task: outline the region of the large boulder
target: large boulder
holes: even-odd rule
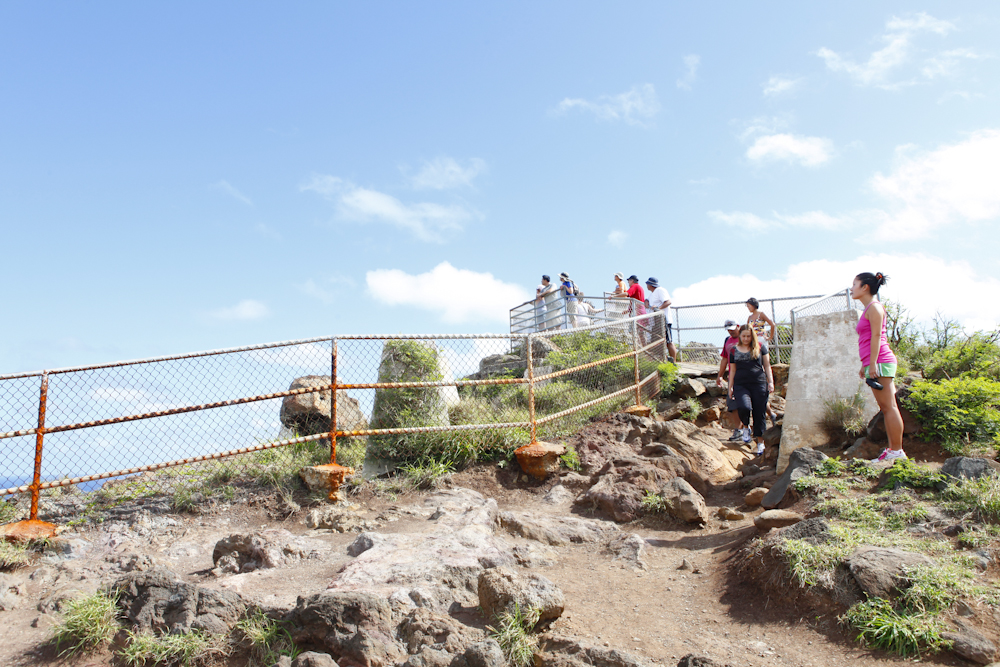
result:
[[[793,525],[803,520],[802,516],[794,512],[777,509],[771,509],[763,512],[754,519],[754,523],[757,528],[761,530],[769,530],[773,528],[780,528]]]
[[[444,613],[418,608],[409,612],[399,625],[396,634],[409,654],[416,655],[427,649],[439,651],[454,655],[464,652],[468,646],[486,640],[484,631],[466,625]]]
[[[660,423],[657,442],[670,448],[687,463],[688,473],[681,475],[701,492],[712,486],[720,486],[740,475],[724,452],[725,447],[718,439],[706,433],[693,424],[682,420]]]
[[[388,667],[403,661],[407,654],[406,650],[395,638],[395,626],[389,601],[380,595],[354,591],[326,591],[306,597],[299,597],[296,606],[286,617],[293,640],[298,643],[319,646],[334,656],[337,660],[364,667]]]
[[[604,512],[617,522],[628,522],[639,518],[643,513],[642,499],[647,495],[659,493],[663,487],[674,476],[651,463],[635,458],[610,460],[597,474],[598,481],[575,500],[579,504],[587,504]]]
[[[138,629],[162,633],[185,634],[193,630],[202,630],[210,633],[221,634],[227,633],[248,607],[240,595],[228,590],[212,590],[181,581],[173,572],[160,565],[148,570],[126,574],[108,587],[111,593],[117,595],[118,604],[127,620]]]
[[[505,512],[500,513],[500,524],[510,533],[553,546],[562,546],[572,543],[584,543],[601,541],[607,537],[618,533],[619,528],[611,522],[578,518],[573,516],[542,514],[535,512]]]
[[[825,454],[808,447],[803,447],[793,451],[789,459],[789,463],[782,475],[775,482],[759,504],[766,509],[772,509],[778,507],[792,483],[798,479],[809,475],[814,467],[819,465],[822,461],[828,458]]]
[[[289,390],[316,388],[318,391],[285,397],[282,402],[280,412],[280,421],[287,431],[302,436],[329,433],[332,410],[331,376],[310,375],[297,378],[290,385]],[[337,392],[338,430],[362,430],[368,428],[368,422],[360,408],[358,401],[343,390]]]
[[[917,566],[932,566],[935,562],[926,555],[893,548],[866,546],[859,546],[847,560],[846,564],[858,585],[870,597],[890,598],[898,589],[908,583],[906,576],[907,571]]]
[[[954,480],[965,479],[978,479],[984,476],[994,476],[1000,469],[1000,463],[987,459],[959,456],[946,459],[939,472]]]
[[[512,569],[504,567],[498,567],[485,570],[479,575],[478,582],[479,605],[485,618],[491,622],[505,612],[511,614],[519,612],[525,615],[535,610],[540,615],[536,624],[543,625],[556,619],[562,614],[565,606],[565,598],[562,592],[552,581],[538,574],[527,574],[523,575]]]
[[[436,492],[426,497],[419,511],[433,524],[429,533],[362,534],[347,550],[357,557],[341,569],[329,585],[328,590],[370,593],[388,601],[396,612],[405,613],[416,606],[438,611],[446,611],[455,603],[474,606],[478,603],[478,578],[483,569],[515,563],[509,546],[493,534],[498,523],[497,502],[468,489],[453,489]]]
[[[707,523],[710,515],[703,497],[687,482],[680,478],[674,478],[662,487],[660,494],[664,499],[672,514],[685,522],[703,524]]]

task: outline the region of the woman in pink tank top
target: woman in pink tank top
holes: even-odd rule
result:
[[[889,280],[881,273],[861,273],[855,277],[851,290],[851,296],[865,306],[856,328],[859,338],[859,355],[861,360],[860,379],[867,380],[883,416],[889,445],[875,461],[884,461],[907,457],[902,448],[903,421],[896,402],[894,380],[897,360],[887,342],[886,332],[885,309],[876,298],[880,287]]]

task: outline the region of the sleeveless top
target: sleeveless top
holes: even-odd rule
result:
[[[762,316],[757,319],[750,321],[750,326],[753,328],[757,335],[758,339],[760,339],[763,337],[766,323]]]
[[[856,327],[859,338],[859,353],[861,361],[864,366],[870,365],[872,332],[871,324],[866,315],[867,311],[875,301],[873,300],[864,310]],[[883,313],[879,350],[876,363],[896,363],[897,359],[887,343],[886,321]]]

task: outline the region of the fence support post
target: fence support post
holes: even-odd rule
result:
[[[335,337],[332,341],[331,374],[331,419],[329,431],[330,447],[330,464],[336,464],[337,438],[338,396],[337,397],[338,374],[338,342]]]
[[[537,427],[535,418],[534,381],[533,352],[533,334],[529,334],[526,339],[526,353],[528,380],[528,404],[530,428],[530,444],[537,442],[536,433]]]
[[[639,329],[639,322],[636,320],[633,332],[633,347],[634,369],[635,393],[635,406],[642,406],[641,399],[640,372],[639,367],[639,337],[638,333]]]

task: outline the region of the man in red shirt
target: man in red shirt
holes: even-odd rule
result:
[[[728,368],[729,354],[730,350],[740,342],[738,337],[740,325],[732,320],[727,320],[724,325],[728,333],[728,337],[724,343],[722,351],[719,372],[717,379],[717,386],[722,387]],[[741,435],[739,427],[740,423],[736,411],[735,401],[731,399],[727,397],[727,422],[728,426],[734,429],[729,441],[735,441],[740,439]]]
[[[627,279],[629,286],[627,296],[637,301],[629,301],[628,317],[633,317],[646,314],[645,301],[645,292],[640,284],[637,276],[633,274]],[[645,321],[638,326],[640,343],[643,347],[646,343],[645,326]]]

